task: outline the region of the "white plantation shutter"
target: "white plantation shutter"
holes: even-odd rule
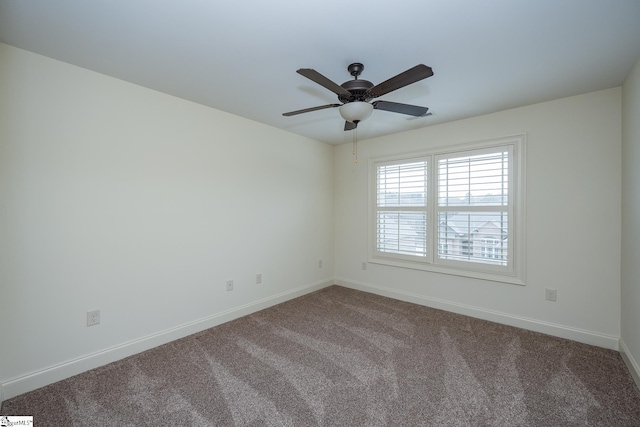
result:
[[[487,205],[500,206],[508,206],[508,186],[509,152],[508,147],[489,150],[480,150],[461,154],[457,153],[437,156],[438,164],[438,206],[483,206]]]
[[[438,183],[438,246],[437,259],[480,263],[506,267],[509,263],[510,254],[508,249],[509,219],[512,210],[509,195],[509,168],[511,151],[509,147],[494,148],[436,156],[438,167],[437,177]]]
[[[427,241],[426,237],[427,221],[427,187],[428,165],[427,159],[420,159],[407,163],[401,163],[379,164],[376,169],[376,251],[391,254],[422,257],[427,256]]]
[[[376,159],[371,162],[371,243],[369,262],[447,273],[520,284],[524,284],[524,194],[524,134],[494,140],[462,145],[455,149],[434,150],[410,157],[401,156]]]

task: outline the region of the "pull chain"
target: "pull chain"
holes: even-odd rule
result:
[[[355,156],[356,152],[356,136],[355,134],[356,130],[354,129],[352,133],[352,155]]]
[[[357,126],[353,131],[353,142],[352,155],[356,156],[355,157],[355,163],[358,164],[357,142]]]

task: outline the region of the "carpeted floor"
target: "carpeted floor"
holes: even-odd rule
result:
[[[182,426],[587,426],[640,426],[640,393],[617,352],[339,287],[333,286],[305,296],[5,401],[0,414],[33,415],[35,426],[177,425]]]

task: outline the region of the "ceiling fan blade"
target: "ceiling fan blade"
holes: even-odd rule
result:
[[[375,98],[421,80],[432,76],[433,72],[431,68],[423,64],[420,64],[399,74],[373,87],[369,91],[370,95]]]
[[[349,131],[357,128],[357,124],[352,122],[346,121],[345,122],[344,131]]]
[[[424,107],[380,100],[372,102],[374,109],[383,110],[403,114],[414,116],[418,117],[427,114],[428,108]]]
[[[283,113],[283,116],[291,116],[295,115],[314,111],[324,109],[338,107],[339,107],[343,104],[329,104],[325,105],[319,106],[294,111]]]
[[[346,89],[332,81],[318,72],[312,69],[300,69],[296,72],[333,92],[339,95],[350,97],[351,93]]]
[[[373,101],[372,104],[374,109],[379,110],[390,111],[393,113],[408,114],[406,115],[418,117],[423,116],[430,110],[426,107],[421,107],[417,105],[401,104],[399,102],[381,101]]]

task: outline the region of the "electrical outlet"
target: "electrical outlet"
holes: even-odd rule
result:
[[[233,280],[228,280],[226,283],[226,290],[228,291],[232,291],[234,288],[234,284]]]
[[[100,310],[91,310],[87,312],[87,327],[96,325],[100,323]]]
[[[545,291],[545,299],[549,301],[556,301],[557,297],[557,291],[556,289],[546,288]]]
[[[257,274],[256,275],[256,284],[261,284],[262,282],[262,275],[263,274],[259,273]]]
[[[318,261],[318,268],[322,268],[323,266],[323,260],[321,259],[319,260]]]
[[[367,270],[367,262],[365,262],[363,261],[361,265],[361,269],[363,270]]]

